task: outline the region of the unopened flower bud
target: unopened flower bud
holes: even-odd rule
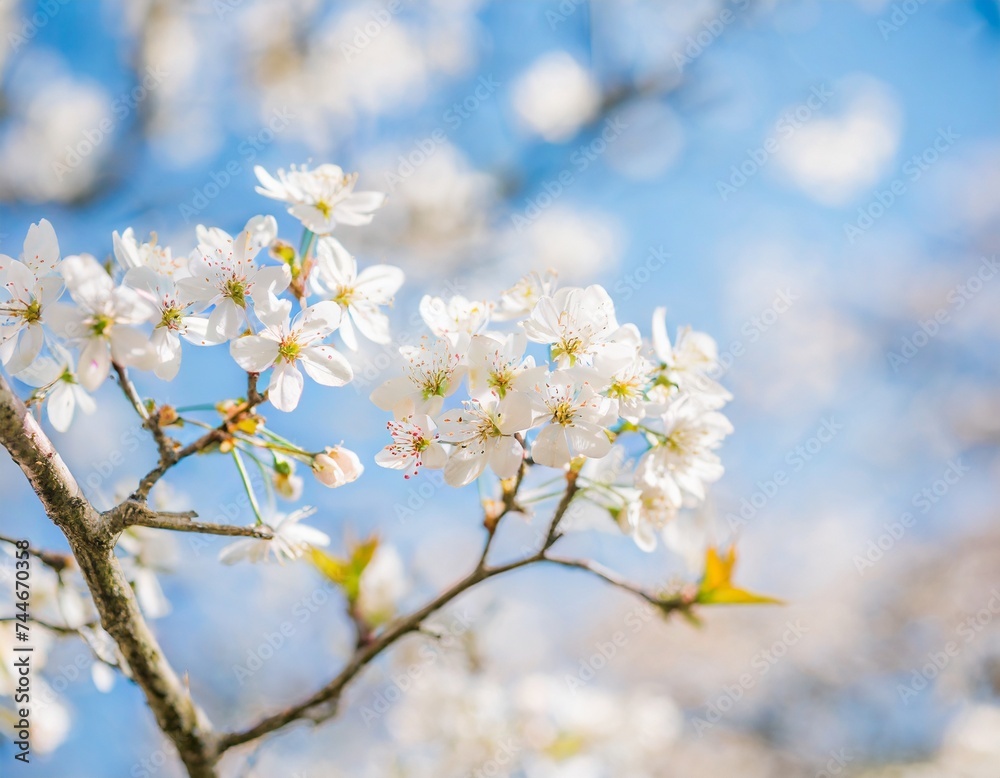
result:
[[[162,427],[170,425],[177,421],[178,417],[176,409],[169,405],[161,405],[157,417],[157,421],[160,427]]]
[[[333,488],[339,487],[354,481],[362,474],[364,467],[355,453],[341,446],[327,447],[324,452],[315,456],[313,460],[313,471],[319,481],[326,486]]]

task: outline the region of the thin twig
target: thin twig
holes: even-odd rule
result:
[[[118,376],[122,390],[142,420],[144,426],[151,434],[157,446],[161,463],[169,462],[173,460],[178,443],[166,434],[160,424],[160,416],[159,409],[151,415],[141,399],[136,388],[129,377],[126,368],[116,362],[111,363]]]
[[[244,730],[221,735],[218,742],[218,753],[240,744],[249,742],[298,720],[308,719],[318,723],[335,715],[342,691],[370,662],[404,636],[420,630],[425,620],[473,586],[496,576],[537,563],[547,561],[546,552],[559,536],[555,529],[563,517],[577,491],[575,472],[567,473],[566,492],[554,512],[545,545],[533,555],[496,567],[477,566],[466,576],[416,611],[397,620],[363,646],[359,647],[342,671],[324,686],[304,700],[265,718]]]
[[[46,629],[64,635],[77,635],[82,637],[81,630],[85,628],[93,629],[100,625],[96,622],[89,622],[78,627],[72,627],[53,624],[40,619],[32,615],[27,621],[33,622]],[[0,623],[22,621],[16,616],[10,616],[8,617],[0,617]]]
[[[73,566],[74,560],[71,555],[39,549],[28,545],[27,552],[58,573],[67,568]],[[0,542],[5,542],[15,546],[23,542],[0,534]]]
[[[519,467],[513,482],[509,487],[505,486],[503,492],[503,507],[496,516],[492,516],[487,513],[483,523],[488,533],[486,541],[477,565],[479,569],[485,568],[488,555],[497,532],[500,521],[509,513],[522,511],[522,507],[517,501],[517,496],[524,479],[528,464],[526,447]],[[516,437],[524,449],[525,443],[523,437],[519,432]]]
[[[238,422],[266,400],[267,392],[259,393],[256,385],[258,374],[249,372],[247,399],[234,407],[220,425],[210,430],[196,440],[174,453],[170,461],[162,461],[141,479],[139,486],[129,499],[139,501],[145,501],[153,487],[171,467],[190,456],[201,452],[222,441],[231,434],[232,425]]]

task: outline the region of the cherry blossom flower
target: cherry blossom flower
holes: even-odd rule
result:
[[[445,450],[439,441],[440,436],[432,419],[428,415],[409,413],[386,424],[394,441],[376,455],[375,461],[382,467],[404,471],[404,478],[408,479],[417,474],[420,467],[425,466],[434,469],[439,469],[445,466],[447,458]]]
[[[158,246],[156,233],[152,233],[150,242],[140,243],[136,238],[133,230],[130,226],[121,235],[116,231],[112,233],[113,240],[114,256],[126,271],[136,268],[145,267],[160,275],[180,278],[188,274],[189,259],[185,257],[174,257],[169,246]]]
[[[354,192],[358,174],[345,174],[339,166],[332,164],[323,164],[311,171],[305,166],[297,167],[293,165],[289,171],[278,169],[276,179],[260,166],[255,166],[254,171],[262,186],[256,187],[256,191],[266,197],[289,203],[288,212],[301,221],[306,228],[319,235],[324,235],[333,231],[339,223],[351,226],[367,225],[373,220],[373,212],[385,203],[385,194],[372,191]]]
[[[317,508],[305,507],[288,514],[275,513],[273,518],[262,525],[262,529],[270,531],[273,535],[271,539],[253,538],[244,538],[226,546],[220,551],[219,560],[226,564],[233,564],[239,561],[266,562],[271,557],[280,564],[300,558],[312,547],[324,547],[330,544],[330,538],[324,533],[312,527],[300,524],[301,519],[313,515]]]
[[[292,278],[287,264],[259,267],[253,261],[260,249],[274,239],[277,229],[274,218],[257,216],[248,221],[242,232],[234,237],[216,228],[210,229],[198,226],[199,248],[189,261],[189,277],[178,280],[177,287],[184,298],[193,301],[201,311],[214,303],[215,307],[208,319],[208,332],[214,340],[229,340],[235,337],[248,325],[247,304],[251,300],[273,310],[278,304],[277,296],[287,288]]]
[[[499,303],[494,306],[492,318],[498,321],[519,319],[529,315],[539,300],[543,297],[552,295],[556,287],[556,275],[554,271],[550,270],[543,275],[536,272],[532,272],[523,277],[513,286],[501,293]]]
[[[345,314],[339,332],[346,346],[354,352],[359,348],[354,328],[370,341],[381,344],[390,343],[389,321],[387,316],[381,312],[380,306],[392,305],[394,296],[404,281],[404,274],[400,269],[389,265],[376,265],[368,267],[359,273],[356,259],[334,238],[324,237],[317,242],[315,271],[311,277],[319,293],[330,295],[333,301],[340,305]]]
[[[638,347],[640,340],[635,340],[636,348],[630,353],[625,349],[606,349],[595,355],[593,368],[581,371],[581,375],[586,375],[598,392],[608,398],[613,414],[633,423],[637,422],[646,415],[648,406],[647,391],[653,380],[654,366],[639,353]]]
[[[336,488],[357,480],[363,472],[364,468],[357,455],[352,451],[341,446],[326,448],[323,453],[316,455],[313,460],[313,471],[316,477],[322,484],[331,488]]]
[[[60,432],[66,432],[69,428],[77,408],[88,415],[94,412],[96,405],[92,397],[85,391],[76,378],[72,356],[64,349],[58,346],[51,346],[52,356],[43,356],[17,375],[18,380],[36,388],[35,396],[44,397],[46,415],[53,427]]]
[[[495,392],[502,399],[511,391],[531,392],[547,372],[547,365],[536,366],[533,356],[524,357],[526,338],[523,333],[511,333],[505,336],[494,334],[476,335],[471,339],[468,356],[468,382],[470,393],[474,398],[485,393]]]
[[[634,539],[641,550],[651,551],[655,548],[657,531],[663,529],[676,519],[681,505],[670,491],[648,485],[639,491],[634,500],[629,502],[620,522],[622,529]]]
[[[370,399],[378,408],[394,412],[408,402],[412,403],[416,413],[436,414],[440,411],[444,398],[455,392],[460,384],[464,369],[461,364],[463,356],[445,339],[439,339],[429,346],[426,337],[418,347],[402,347],[399,352],[409,361],[407,375],[389,379],[371,393]]]
[[[716,343],[709,335],[692,330],[690,326],[679,328],[675,344],[671,345],[665,324],[666,308],[660,307],[654,311],[652,322],[652,342],[656,356],[663,368],[665,379],[683,391],[700,395],[701,403],[717,409],[733,398],[731,394],[709,376],[718,366],[718,355]]]
[[[658,436],[661,441],[642,456],[636,469],[635,484],[645,492],[663,493],[671,504],[678,506],[704,500],[706,495],[704,485],[719,479],[725,470],[714,450],[732,430],[732,426],[726,417],[717,411],[707,410],[695,400],[685,397],[673,403],[662,416],[663,432]]]
[[[532,447],[532,456],[535,462],[549,467],[563,467],[573,458],[579,456],[597,458],[605,456],[611,449],[611,440],[606,427],[614,418],[606,398],[600,397],[588,383],[579,383],[572,378],[554,372],[540,388],[542,396],[544,427],[539,431]]]
[[[62,279],[52,273],[58,268],[59,248],[55,233],[50,223],[43,218],[39,223],[31,225],[24,241],[21,262],[0,253],[0,286],[7,299],[0,299],[0,361],[13,374],[28,367],[40,353],[44,340],[43,322],[45,309],[58,299],[63,289]]]
[[[133,290],[156,310],[156,321],[149,343],[153,353],[153,371],[158,378],[169,381],[176,377],[180,367],[182,354],[181,337],[197,345],[214,345],[223,341],[214,334],[209,335],[209,323],[206,318],[191,314],[190,310],[197,302],[187,297],[170,275],[161,274],[146,266],[139,266],[128,270],[122,283]]]
[[[540,298],[529,316],[521,325],[530,341],[550,345],[551,357],[560,368],[580,364],[590,365],[594,355],[606,345],[614,342],[619,329],[612,301],[605,290],[597,284],[586,288],[565,288],[557,290],[552,296],[544,296]]]
[[[524,457],[524,446],[515,436],[529,429],[534,422],[534,408],[532,398],[525,394],[513,392],[502,399],[497,394],[487,395],[477,400],[465,402],[463,408],[450,411],[444,414],[439,424],[443,440],[455,445],[450,454],[444,473],[446,482],[453,486],[465,486],[480,476],[488,465],[499,478],[510,478],[516,475]]]
[[[442,298],[426,295],[420,300],[419,311],[425,323],[435,336],[448,339],[454,346],[467,341],[469,337],[481,331],[489,321],[491,313],[491,305],[484,301],[471,301],[460,295],[452,296],[446,303]]]
[[[244,336],[231,342],[230,351],[239,366],[248,372],[258,373],[273,367],[268,392],[269,401],[279,410],[291,411],[297,406],[303,389],[304,379],[298,368],[299,362],[311,379],[325,386],[342,386],[353,378],[352,368],[345,358],[331,346],[319,344],[339,326],[341,319],[341,309],[333,302],[320,302],[303,310],[290,322],[290,301],[276,310],[267,312],[257,309],[258,316],[267,326],[257,335]]]
[[[147,337],[133,326],[148,321],[155,313],[154,308],[129,287],[117,285],[93,256],[83,255],[66,257],[59,267],[75,305],[58,302],[51,306],[49,321],[53,330],[70,343],[81,347],[77,372],[81,386],[91,392],[107,378],[112,361],[125,365],[134,365],[142,369],[150,369],[153,357]]]

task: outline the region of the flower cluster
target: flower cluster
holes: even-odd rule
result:
[[[168,382],[180,371],[184,342],[202,347],[226,345],[233,360],[253,377],[269,371],[264,397],[279,411],[292,412],[300,401],[306,377],[324,386],[342,386],[354,378],[350,361],[328,341],[336,330],[349,350],[359,349],[359,335],[379,344],[389,343],[389,321],[384,311],[405,279],[400,269],[383,264],[360,269],[356,260],[331,233],[338,224],[367,225],[386,198],[379,193],[354,191],[357,174],[347,175],[336,165],[323,165],[313,170],[302,167],[274,177],[257,167],[261,194],[287,202],[289,212],[304,224],[299,251],[280,238],[274,216],[255,216],[236,234],[198,225],[192,250],[184,255],[158,243],[155,233],[143,243],[130,228],[112,235],[113,262],[103,264],[89,253],[62,257],[55,231],[46,219],[30,227],[18,259],[0,254],[0,362],[11,375],[34,388],[28,403],[44,406],[50,423],[60,432],[68,430],[77,409],[89,414],[96,408],[92,395],[114,370],[125,384],[128,370],[147,371]],[[338,445],[313,454],[276,435],[256,416],[244,420],[218,448],[233,455],[259,524],[271,538],[238,542],[224,552],[224,560],[294,559],[330,539],[298,521],[312,512],[308,507],[286,514],[271,510],[266,522],[246,476],[242,454],[272,473],[268,493],[295,500],[301,495],[302,481],[295,473],[295,461],[306,462],[321,484],[334,488],[356,480],[364,469],[354,453]],[[161,425],[186,423],[174,408],[158,408],[156,421]],[[222,403],[215,408],[227,419],[234,404]],[[155,405],[136,407],[146,417]]]
[[[504,483],[521,482],[531,464],[572,472],[579,494],[604,509],[646,550],[681,509],[698,505],[723,470],[715,451],[732,428],[720,410],[731,396],[711,378],[718,359],[712,338],[682,327],[672,342],[667,333],[664,308],[654,312],[651,337],[645,341],[636,325],[620,323],[613,303],[603,286],[559,287],[553,274],[530,274],[493,301],[424,296],[418,310],[429,331],[417,345],[401,347],[406,371],[375,388],[370,400],[394,416],[388,425],[392,440],[376,457],[377,464],[413,477],[423,467],[442,469],[447,484],[466,486],[489,470]],[[83,253],[62,258],[55,231],[45,219],[29,229],[19,260],[0,254],[0,364],[35,389],[29,401],[45,404],[54,428],[67,430],[76,409],[93,411],[92,394],[114,369],[125,383],[127,368],[151,372],[169,382],[180,372],[183,341],[203,347],[227,344],[232,359],[252,378],[268,373],[265,397],[278,411],[292,412],[300,402],[306,377],[324,386],[339,387],[353,380],[351,361],[328,341],[336,331],[347,349],[358,350],[359,336],[383,346],[391,341],[385,308],[403,283],[403,272],[389,264],[363,267],[331,233],[338,224],[367,225],[386,198],[379,193],[354,191],[356,179],[333,164],[269,174],[257,167],[261,195],[284,202],[304,226],[299,250],[280,238],[274,216],[253,216],[236,235],[198,225],[194,250],[183,256],[152,239],[141,243],[130,228],[111,236],[116,267]],[[335,488],[356,479],[364,469],[354,454],[341,446],[312,454],[279,437],[254,416],[220,448],[233,455],[247,485],[240,454],[267,448],[274,475],[271,492],[292,500],[302,492],[294,461],[306,462],[321,483]],[[296,558],[327,539],[298,523],[309,511],[302,510],[265,522],[251,494],[257,520],[273,537],[242,542],[229,552],[229,558]],[[600,466],[625,459],[617,452],[634,440],[638,462],[628,468]],[[185,422],[173,409],[159,410],[158,423]]]
[[[720,409],[731,397],[711,376],[717,365],[717,349],[710,336],[682,327],[672,343],[666,331],[664,308],[654,312],[651,340],[645,342],[635,324],[620,324],[612,300],[602,286],[556,288],[555,278],[532,274],[502,294],[497,302],[424,297],[419,310],[430,332],[419,345],[399,349],[407,365],[403,375],[388,379],[371,394],[372,402],[395,416],[388,426],[393,440],[377,457],[378,465],[403,471],[408,479],[422,467],[442,468],[445,481],[456,488],[467,485],[489,470],[500,479],[515,479],[529,464],[575,471],[584,496],[604,508],[644,550],[655,546],[656,532],[666,527],[682,508],[694,507],[705,499],[707,486],[724,472],[715,450],[732,428]],[[642,454],[629,470],[583,465],[621,460],[612,450],[634,439]],[[464,383],[461,402],[453,399]]]
[[[111,236],[116,266],[106,267],[88,253],[62,257],[53,226],[45,219],[30,227],[19,259],[0,254],[0,363],[12,374],[36,388],[33,400],[46,401],[49,420],[60,432],[68,429],[77,408],[89,413],[94,407],[91,395],[107,378],[113,366],[153,372],[160,379],[171,381],[180,371],[183,340],[202,347],[228,343],[232,358],[249,373],[270,370],[269,399],[278,410],[292,411],[303,393],[304,375],[325,386],[341,386],[354,377],[348,360],[326,341],[338,329],[347,348],[358,349],[358,333],[378,343],[388,343],[388,320],[381,308],[390,304],[404,277],[399,269],[381,264],[359,272],[357,262],[329,232],[338,224],[366,224],[385,198],[380,194],[353,192],[356,176],[347,176],[336,166],[324,165],[312,171],[304,168],[279,173],[280,182],[258,168],[262,194],[287,201],[306,229],[300,253],[278,239],[275,218],[256,215],[234,236],[218,228],[197,227],[195,248],[188,255],[178,255],[155,239],[140,243],[131,228]],[[308,306],[311,293],[326,298]],[[293,301],[301,306],[293,317]]]

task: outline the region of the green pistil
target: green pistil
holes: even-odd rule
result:
[[[180,309],[171,307],[164,310],[162,315],[161,324],[164,327],[168,329],[176,329],[180,324],[183,318],[182,312]]]
[[[91,332],[96,336],[104,336],[105,332],[113,323],[111,318],[102,314],[95,317],[90,325]]]
[[[41,304],[38,300],[34,299],[27,307],[23,313],[23,317],[28,324],[40,321],[41,317]]]
[[[608,393],[610,397],[623,398],[627,397],[629,394],[629,385],[622,383],[613,383],[609,388]]]
[[[297,359],[300,352],[300,347],[298,343],[290,340],[280,343],[278,351],[279,357],[289,363],[293,362]]]
[[[570,403],[563,401],[558,404],[553,411],[553,421],[561,425],[566,425],[573,419],[573,410]]]
[[[583,345],[581,340],[577,338],[571,338],[551,347],[551,355],[553,359],[558,359],[564,355],[569,357],[570,365],[574,365]]]
[[[422,394],[424,399],[426,400],[434,396],[445,396],[449,386],[448,374],[442,371],[438,373],[428,377],[424,385]]]
[[[343,286],[338,288],[337,294],[331,300],[342,306],[346,307],[351,304],[356,294],[353,288]]]
[[[490,373],[487,383],[491,388],[495,390],[500,398],[503,399],[509,386],[511,379],[507,373]]]
[[[244,282],[239,279],[231,279],[226,282],[223,293],[225,297],[229,298],[237,305],[242,308],[246,308],[246,290]]]

